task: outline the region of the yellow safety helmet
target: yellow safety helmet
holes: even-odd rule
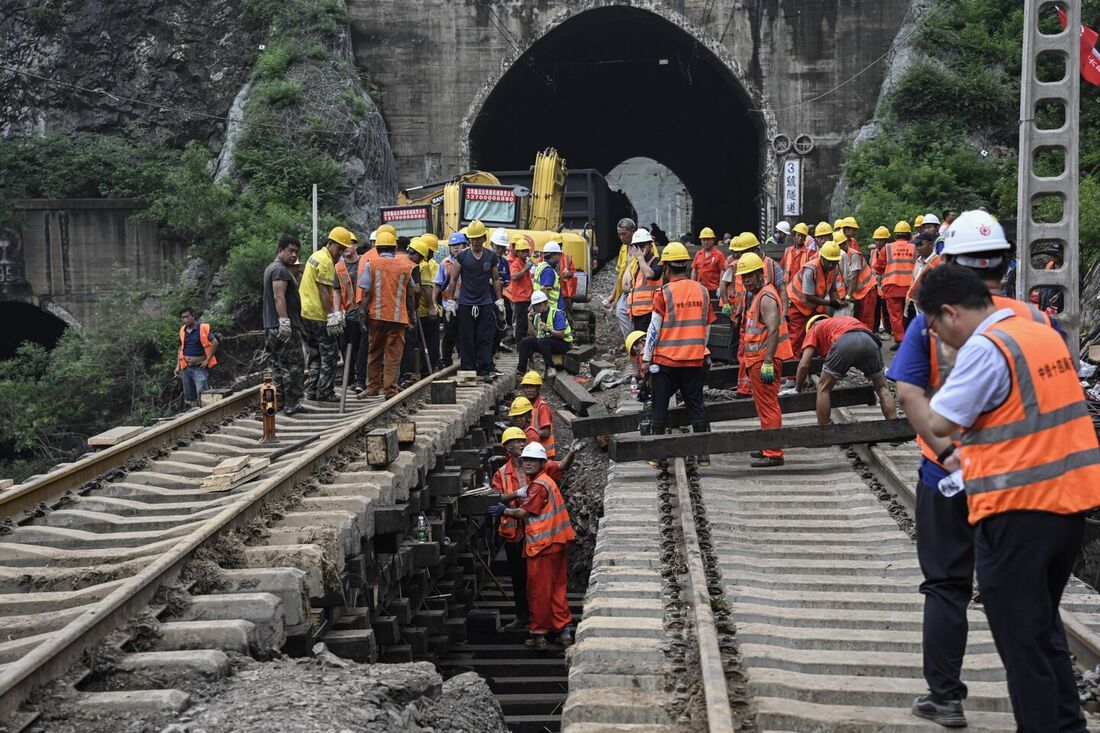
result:
[[[887,240],[890,236],[890,232],[888,228],[884,226],[880,226],[873,232],[873,239],[878,240]]]
[[[439,243],[439,239],[434,233],[423,233],[420,238],[428,247],[433,254],[438,249]]]
[[[741,237],[740,233],[732,237],[729,244],[729,249],[732,251],[738,251],[737,248],[739,244]]]
[[[532,403],[525,397],[520,396],[515,398],[511,404],[509,412],[509,416],[513,417],[531,412],[533,409]]]
[[[821,258],[831,261],[840,261],[842,254],[839,245],[833,241],[825,244],[820,248],[819,253]]]
[[[822,221],[817,224],[814,230],[814,236],[817,237],[831,235],[833,232],[833,228],[828,222]]]
[[[845,217],[843,226],[852,228],[859,229],[860,227],[857,221],[854,216]]]
[[[628,355],[635,344],[641,339],[645,338],[646,333],[636,329],[627,335],[625,341],[625,345]]]
[[[812,317],[807,321],[806,330],[807,332],[820,320],[830,317],[826,314],[819,314]]]
[[[708,238],[716,238],[716,235],[713,229],[709,227],[704,227],[699,233],[698,237],[700,240]]]
[[[847,237],[841,229],[835,229],[833,233],[833,242],[839,244],[846,243],[848,239]]]
[[[809,230],[807,225],[803,222],[799,222],[793,227],[793,231],[805,235],[809,235]]]
[[[397,239],[395,235],[387,231],[382,231],[377,234],[375,242],[375,247],[394,247],[397,243]]]
[[[845,225],[845,218],[839,218],[833,221],[833,229],[834,231],[841,228]]]
[[[924,215],[918,215],[914,220],[913,228],[919,228],[922,226],[924,219]]]
[[[755,253],[746,253],[738,259],[736,270],[736,275],[741,276],[751,273],[764,268],[764,263],[761,257]]]
[[[687,249],[682,243],[673,241],[668,243],[662,252],[660,262],[664,263],[669,262],[684,262],[689,261],[691,257]]]
[[[521,386],[534,386],[543,387],[543,380],[541,376],[537,371],[530,370],[525,373],[520,382]]]
[[[513,240],[515,250],[520,251],[530,251],[533,246],[533,240],[529,235],[517,234]]]
[[[422,258],[427,259],[430,257],[430,250],[427,244],[421,238],[417,237],[412,239],[408,247],[411,250],[419,254]]]
[[[487,233],[487,229],[481,221],[474,219],[467,227],[466,235],[470,239],[485,237]]]
[[[501,446],[505,445],[509,442],[515,440],[522,440],[526,441],[526,434],[523,429],[516,427],[508,427],[503,433],[501,439]]]
[[[397,234],[395,227],[389,224],[382,224],[377,228],[376,233],[387,232],[393,234],[396,238]]]
[[[731,245],[731,250],[741,252],[760,246],[760,242],[755,234],[751,232],[741,232]]]
[[[341,246],[346,248],[352,246],[353,235],[349,230],[343,227],[337,226],[332,229],[328,235],[328,240],[336,242]]]
[[[911,234],[912,230],[910,225],[908,221],[902,220],[897,222],[893,230],[893,234]]]

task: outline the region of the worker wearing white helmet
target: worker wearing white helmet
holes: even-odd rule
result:
[[[632,320],[633,330],[647,331],[653,309],[653,298],[656,291],[663,283],[663,269],[653,243],[653,237],[647,229],[639,228],[633,233],[629,250],[631,261],[630,269],[634,272],[628,303],[628,311]]]
[[[553,355],[567,353],[573,342],[573,336],[570,324],[564,312],[551,303],[545,291],[537,290],[531,296],[529,335],[522,339],[518,345],[519,361],[517,367],[517,374],[522,377],[527,371],[529,358],[536,352],[542,355],[545,374],[547,378],[553,377],[557,374],[553,364]]]
[[[532,278],[532,284],[535,292],[543,292],[555,307],[564,310],[561,288],[561,275],[559,271],[562,252],[560,244],[551,240],[542,247],[542,260],[535,268]]]
[[[768,254],[772,254],[777,252],[781,252],[785,249],[787,240],[791,233],[791,226],[787,221],[781,220],[775,225],[773,234],[766,239],[765,244],[765,248]]]
[[[941,223],[939,218],[935,214],[929,213],[924,215],[920,229],[923,232],[927,232],[931,234],[935,237],[938,234]]]
[[[541,651],[547,649],[547,635],[556,633],[558,642],[565,648],[573,644],[570,626],[573,620],[566,595],[568,567],[566,549],[575,537],[569,514],[557,483],[545,470],[548,462],[545,449],[538,442],[531,442],[520,453],[526,482],[526,495],[518,508],[511,508],[500,502],[489,509],[490,515],[523,521],[525,534],[524,553],[527,558],[527,597],[531,616],[530,637],[525,643],[528,648]]]

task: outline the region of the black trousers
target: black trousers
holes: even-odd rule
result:
[[[729,364],[738,364],[738,354],[740,338],[740,321],[729,321],[730,325],[729,350]]]
[[[442,348],[440,358],[440,365],[446,367],[453,365],[453,357],[458,344],[458,318],[457,314],[448,319],[444,319],[442,331]]]
[[[703,388],[705,381],[704,367],[698,366],[672,367],[658,364],[658,372],[649,374],[653,405],[651,420],[653,434],[662,434],[667,426],[669,403],[678,390],[683,398],[694,432],[707,432],[710,426],[705,413]]]
[[[410,328],[406,329],[405,335],[404,348],[401,365],[401,376],[407,375],[418,374],[422,376],[426,376],[426,366],[424,366],[424,350],[420,340],[420,334],[415,324]]]
[[[496,323],[495,309],[493,304],[477,306],[459,305],[457,314],[458,344],[461,370],[476,370],[479,375],[488,375],[492,367],[492,356],[493,340],[497,330]]]
[[[1019,733],[1079,733],[1087,730],[1079,699],[1071,661],[1059,612],[1059,603],[1080,546],[1085,522],[1083,515],[1063,515],[1033,511],[1017,511],[989,516],[975,526],[975,557],[979,587],[996,647],[1006,670],[1008,689]]]
[[[923,624],[923,671],[930,693],[938,701],[965,699],[968,691],[961,679],[961,672],[968,636],[967,608],[972,598],[972,581],[974,569],[974,532],[968,521],[968,510],[965,492],[961,492],[952,497],[944,497],[936,487],[926,485],[918,480],[916,502],[917,553],[924,580],[919,587],[924,599]]]
[[[513,308],[514,328],[514,337],[517,344],[528,335],[528,329],[529,325],[528,318],[530,304],[529,300],[512,303]]]
[[[632,316],[633,328],[643,332],[647,332],[651,321],[651,313],[640,316]]]
[[[518,620],[530,620],[530,614],[527,596],[527,560],[524,554],[524,542],[504,542],[506,557],[513,588],[515,613]]]
[[[351,365],[349,369],[349,379],[350,385],[365,386],[366,378],[366,368],[368,352],[368,333],[362,329],[359,318],[346,318],[344,331],[339,340],[339,346],[341,354],[346,353],[347,346],[350,342],[352,347],[351,356]]]
[[[566,353],[571,345],[562,339],[555,337],[537,338],[533,336],[527,336],[518,343],[519,360],[517,370],[522,373],[527,371],[529,358],[536,352],[542,355],[545,369],[553,368],[552,355]]]
[[[430,366],[425,366],[425,370],[432,369],[438,369],[440,366],[440,325],[439,316],[421,316],[420,321],[421,325],[427,345],[428,356],[430,361]]]

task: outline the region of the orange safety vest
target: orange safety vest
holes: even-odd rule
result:
[[[524,550],[527,557],[534,557],[552,544],[564,544],[575,540],[575,535],[566,506],[557,485],[544,471],[531,484],[539,484],[547,490],[548,498],[542,514],[527,516],[525,527],[526,544]]]
[[[933,269],[941,263],[941,258],[939,254],[935,254],[921,270],[919,274],[914,278],[906,297],[907,299],[916,303],[915,294],[919,286],[920,281],[926,273]]]
[[[510,458],[494,475],[491,485],[503,494],[514,494],[522,487],[527,485],[525,473],[522,482],[513,462]],[[498,534],[507,542],[516,543],[522,541],[524,532],[522,526],[523,520],[503,515],[499,517]],[[511,501],[508,506],[514,507],[517,502]]]
[[[200,321],[199,326],[199,332],[200,342],[205,352],[208,362],[208,369],[216,366],[217,360],[213,355],[212,349],[213,347],[210,338],[210,332],[211,328],[209,324]],[[180,346],[178,353],[178,364],[181,369],[189,367],[183,353],[183,348],[185,336],[185,328],[181,327],[179,332]]]
[[[1011,379],[1010,392],[1002,404],[978,417],[974,424],[962,431],[961,458],[971,525],[993,515],[1011,511],[1040,511],[1062,514],[1080,513],[1100,505],[1100,447],[1069,351],[1058,333],[1027,318],[1011,317],[993,325],[982,334],[996,345],[1008,363]]]
[[[796,247],[792,244],[786,248],[782,256],[780,264],[784,274],[785,282],[789,283],[793,281],[797,274],[801,272],[807,254],[810,254],[804,243],[802,247]]]
[[[900,239],[885,245],[885,265],[882,275],[881,285],[885,286],[895,285],[907,289],[912,285],[915,255],[916,249],[910,241]]]
[[[569,254],[563,252],[560,262],[560,272],[563,276],[566,273],[574,273],[574,277],[568,278],[562,277],[560,281],[560,295],[564,298],[569,299],[575,296],[578,288],[578,282],[575,276],[576,269]]]
[[[778,341],[774,355],[774,359],[790,359],[794,357],[786,320],[783,316],[781,299],[774,285],[766,284],[756,293],[745,319],[742,330],[741,343],[745,364],[750,365],[764,361],[766,354],[768,328],[761,316],[761,303],[764,298],[773,298],[780,311]]]
[[[694,362],[701,364],[705,357],[707,344],[706,328],[711,318],[710,296],[703,284],[687,278],[671,282],[662,288],[666,311],[654,351],[654,363],[670,366],[689,365]]]
[[[839,266],[826,273],[822,265],[820,256],[816,255],[806,261],[802,269],[804,271],[812,268],[815,274],[815,296],[824,298],[838,277]],[[795,279],[787,284],[787,291],[790,303],[798,309],[800,313],[808,316],[825,312],[824,306],[810,304],[802,290],[802,279],[803,272],[799,272]]]
[[[543,427],[550,427],[549,437],[544,440],[540,437],[538,442],[542,444],[546,451],[549,459],[556,458],[556,445],[553,431],[552,418],[552,413],[548,404],[539,395],[532,403],[533,408],[531,421],[531,425],[537,433]],[[540,417],[541,414],[544,418],[545,422]]]
[[[371,264],[371,285],[369,293],[368,317],[373,320],[397,323],[409,325],[410,321],[405,294],[416,265],[406,257],[395,257],[391,258],[379,256]]]
[[[343,258],[341,257],[336,264],[335,267],[339,289],[339,294],[341,301],[341,309],[348,312],[358,305],[361,299],[362,295],[361,289],[358,282],[353,282]]]
[[[734,278],[727,286],[727,300],[731,305],[731,320],[736,320],[742,316],[744,310],[749,303],[748,295],[740,276],[736,276],[736,260],[734,265]],[[773,285],[782,279],[782,266],[767,255],[763,255],[764,267],[764,284]],[[732,309],[734,303],[738,304],[736,310]],[[783,308],[782,299],[779,306]],[[732,286],[732,294],[729,286]]]
[[[634,277],[633,287],[628,302],[630,316],[642,316],[650,314],[653,310],[652,306],[653,294],[662,284],[662,278],[646,279],[639,267]]]
[[[863,256],[854,240],[848,240],[855,245],[857,254],[860,254],[863,265],[854,282],[854,291],[851,296],[852,299],[859,300],[867,296],[876,287],[876,279],[869,263],[867,257]]]

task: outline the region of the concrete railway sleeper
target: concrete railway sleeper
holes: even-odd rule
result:
[[[480,507],[462,507],[459,494],[476,479],[460,456],[481,450],[494,427],[496,403],[510,395],[511,377],[470,387],[435,389],[446,372],[422,381],[385,403],[351,403],[352,413],[341,415],[320,405],[280,423],[281,446],[320,431],[319,440],[270,464],[247,482],[224,493],[202,493],[197,486],[223,458],[258,452],[259,422],[244,416],[115,480],[96,481],[84,494],[66,498],[55,510],[13,528],[0,539],[0,621],[5,639],[0,645],[0,684],[5,722],[16,729],[34,720],[35,710],[19,706],[34,686],[60,677],[88,687],[82,702],[97,709],[179,709],[187,704],[186,692],[170,689],[119,690],[125,682],[106,683],[79,663],[108,640],[116,646],[112,671],[220,676],[229,668],[226,652],[249,653],[260,658],[280,650],[305,653],[319,640],[339,655],[363,661],[446,655],[449,641],[465,638],[466,619],[460,617],[482,583],[471,554],[462,545],[463,511],[480,512]],[[363,436],[367,429],[386,426],[396,419],[416,424],[416,442],[399,449],[393,430],[378,444]],[[156,643],[130,644],[124,628],[155,627]],[[430,520],[432,540],[417,541],[412,530],[422,512]],[[450,405],[425,401],[430,384],[433,397]],[[449,452],[461,458],[452,464],[443,456]]]

